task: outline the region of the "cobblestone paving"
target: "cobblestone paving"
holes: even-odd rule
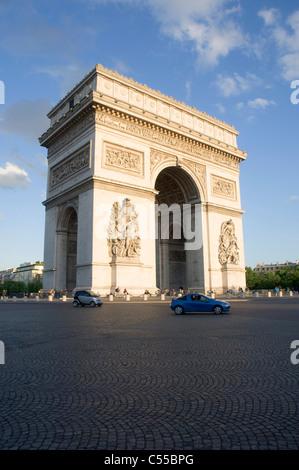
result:
[[[231,314],[218,316],[208,314],[175,316],[167,304],[133,303],[105,303],[101,309],[83,308],[74,309],[70,303],[0,303],[0,339],[5,343],[5,364],[0,366],[0,449],[94,449],[121,450],[282,449],[299,449],[298,390],[299,365],[292,365],[290,343],[298,339],[299,299],[270,299],[233,302]]]

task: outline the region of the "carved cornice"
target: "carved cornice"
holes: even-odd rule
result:
[[[209,203],[202,203],[202,206],[203,212],[208,213],[216,213],[228,216],[235,218],[241,218],[245,211],[241,209],[236,209],[227,207],[219,204]]]
[[[96,123],[102,125],[133,135],[137,136],[150,141],[179,151],[188,153],[190,155],[234,169],[238,169],[239,163],[243,158],[212,146],[169,129],[158,124],[154,124],[144,119],[138,118],[123,112],[117,111],[103,105],[99,105],[96,114]]]
[[[100,125],[145,139],[149,141],[187,154],[194,157],[198,157],[204,160],[218,164],[229,168],[238,170],[240,162],[244,160],[244,153],[238,149],[234,148],[227,150],[221,148],[221,143],[214,139],[210,138],[207,144],[205,135],[202,142],[200,135],[196,138],[187,136],[183,133],[171,129],[159,123],[153,123],[146,119],[139,118],[128,113],[116,110],[109,106],[89,102],[91,103],[75,115],[62,118],[58,125],[51,128],[40,138],[40,143],[48,148],[48,157],[50,157],[85,131],[96,124]]]
[[[105,67],[98,63],[84,78],[57,103],[48,114],[48,118],[55,116],[60,110],[64,108],[66,103],[73,97],[79,95],[79,99],[88,95],[92,90],[97,91],[96,82],[96,76],[100,77],[107,81],[111,80],[116,85],[125,86],[127,85],[130,90],[144,94],[151,98],[156,98],[162,102],[162,103],[169,104],[175,109],[180,109],[191,115],[195,115],[205,121],[214,124],[218,127],[225,129],[231,133],[237,135],[238,133],[235,129],[235,127],[227,123],[209,115],[207,113],[200,111],[194,107],[191,107],[182,102],[164,94],[157,90],[152,89],[145,84],[138,83],[133,79],[122,75]]]
[[[40,144],[48,149],[48,158],[49,158],[84,132],[90,128],[91,129],[95,123],[95,111],[91,104],[76,114],[70,112],[61,119],[60,122],[51,127],[39,138]]]

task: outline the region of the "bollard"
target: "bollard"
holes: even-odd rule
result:
[[[245,292],[241,292],[241,297],[243,300],[246,296]]]
[[[37,294],[35,297],[35,301],[39,301],[39,296]]]
[[[215,299],[216,297],[215,293],[212,293],[211,296],[212,299]]]
[[[165,300],[165,294],[161,294],[161,300]]]
[[[9,299],[8,298],[7,296],[4,296],[3,299],[5,302]]]
[[[62,297],[62,301],[65,302],[66,302],[66,295],[63,295]]]
[[[147,301],[147,296],[145,293],[143,296],[143,300],[146,301]]]
[[[109,296],[109,301],[113,301],[113,296],[111,293]]]
[[[13,296],[13,302],[16,302],[17,300],[16,296]]]
[[[48,296],[48,301],[53,301],[53,296],[51,295]]]
[[[126,297],[126,301],[130,301],[130,295],[128,294],[126,294],[125,299]]]
[[[289,296],[293,296],[293,291],[289,291]]]
[[[281,291],[279,291],[279,296],[282,297],[283,297],[283,292]]]
[[[270,291],[268,291],[267,296],[270,297],[272,296],[270,295],[272,295]]]
[[[23,301],[26,301],[24,302],[28,301],[28,297],[26,296],[24,296]]]
[[[231,295],[228,291],[226,294],[226,298],[228,299],[232,296]]]
[[[258,292],[254,292],[254,297],[258,298],[259,297],[259,293]]]

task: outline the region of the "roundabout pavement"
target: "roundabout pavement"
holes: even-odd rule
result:
[[[298,388],[299,366],[291,362],[291,342],[298,340],[299,298],[281,299],[274,298],[233,301],[231,312],[220,316],[209,314],[174,315],[167,302],[105,302],[101,308],[73,308],[71,303],[46,302],[0,303],[0,339],[5,347],[5,364],[0,364],[0,449],[36,450],[183,450],[299,450],[298,409]]]

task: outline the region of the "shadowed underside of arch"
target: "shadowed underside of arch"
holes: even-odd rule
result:
[[[203,251],[202,245],[199,249],[193,250],[186,250],[186,239],[183,227],[183,209],[184,205],[189,205],[191,209],[191,226],[190,228],[193,232],[195,228],[194,217],[201,217],[201,212],[197,210],[201,200],[199,191],[194,180],[186,171],[179,167],[169,167],[162,170],[157,177],[156,182],[155,189],[159,192],[156,198],[156,202],[158,206],[158,237],[156,241],[156,262],[157,286],[161,289],[173,289],[177,290],[180,288],[200,290],[204,288]],[[163,218],[163,212],[167,214],[167,219]],[[165,227],[165,219],[169,225]],[[200,231],[202,231],[202,224],[200,223]],[[198,234],[202,240],[202,233]]]

